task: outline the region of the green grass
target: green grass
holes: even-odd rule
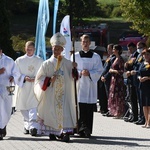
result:
[[[109,4],[118,4],[119,0],[97,0],[98,3]],[[31,0],[34,2],[39,3],[39,0]]]
[[[94,21],[99,22],[109,21],[110,23],[110,21],[113,22],[127,22],[122,18],[103,18],[97,17],[94,17],[90,18],[83,18],[83,20],[94,22]]]
[[[97,0],[98,3],[107,4],[118,4],[119,2],[119,0]]]
[[[108,25],[111,29],[115,29],[120,28],[120,29],[129,28],[129,26],[132,24],[130,22],[126,22],[123,18],[102,18],[98,17],[100,18],[95,17],[93,18],[83,18],[84,23],[88,23],[88,25],[90,21],[90,24],[100,25],[98,24],[103,23],[107,23]]]
[[[32,2],[39,3],[40,0],[32,0]]]

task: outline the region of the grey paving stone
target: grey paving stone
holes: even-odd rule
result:
[[[58,141],[50,141],[48,136],[42,136],[32,137],[29,135],[24,135],[23,132],[23,119],[20,112],[18,110],[16,113],[12,115],[11,119],[7,127],[7,136],[3,138],[5,139],[1,141],[0,142],[0,150],[106,150],[104,149],[111,150],[133,150],[131,149],[138,150],[148,150],[150,147],[150,129],[146,129],[141,127],[140,125],[136,125],[132,123],[129,123],[125,122],[121,119],[114,119],[110,117],[105,117],[101,115],[102,114],[96,112],[94,115],[94,120],[93,133],[91,138],[90,139],[80,138],[76,135],[72,136],[70,142],[66,143]]]

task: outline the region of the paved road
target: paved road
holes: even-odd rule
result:
[[[141,126],[130,123],[125,122],[121,119],[115,119],[108,117],[104,117],[99,113],[96,112],[94,115],[94,125],[93,134],[91,138],[89,139],[80,138],[76,135],[71,137],[71,141],[68,143],[57,141],[50,141],[48,137],[46,136],[42,136],[32,137],[29,135],[24,135],[23,132],[23,119],[19,111],[12,115],[12,116],[7,128],[7,135],[2,142],[1,140],[0,143],[0,150],[85,150],[106,150],[104,149],[111,150],[133,150],[131,149],[138,150],[146,150],[150,149],[150,129],[146,129],[141,127]]]

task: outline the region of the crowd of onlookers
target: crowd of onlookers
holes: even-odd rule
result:
[[[108,54],[109,55],[104,64],[104,70],[98,83],[98,96],[100,107],[100,112],[105,116],[109,116],[116,118],[123,118],[127,122],[131,122],[140,125],[145,128],[150,128],[150,96],[149,92],[150,86],[150,50],[145,43],[139,41],[136,45],[132,42],[127,45],[128,51],[130,55],[126,63],[121,55],[122,53],[122,49],[120,45],[109,44],[107,48]]]

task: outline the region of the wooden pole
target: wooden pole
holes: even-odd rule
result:
[[[72,71],[74,75],[74,87],[75,101],[76,116],[76,132],[78,133],[79,132],[78,125],[78,107],[77,92],[77,85],[76,87],[77,76],[76,76],[78,73],[77,69],[74,67]],[[71,50],[73,57],[73,62],[75,62],[75,40],[74,29],[73,27],[72,36],[72,52]]]

